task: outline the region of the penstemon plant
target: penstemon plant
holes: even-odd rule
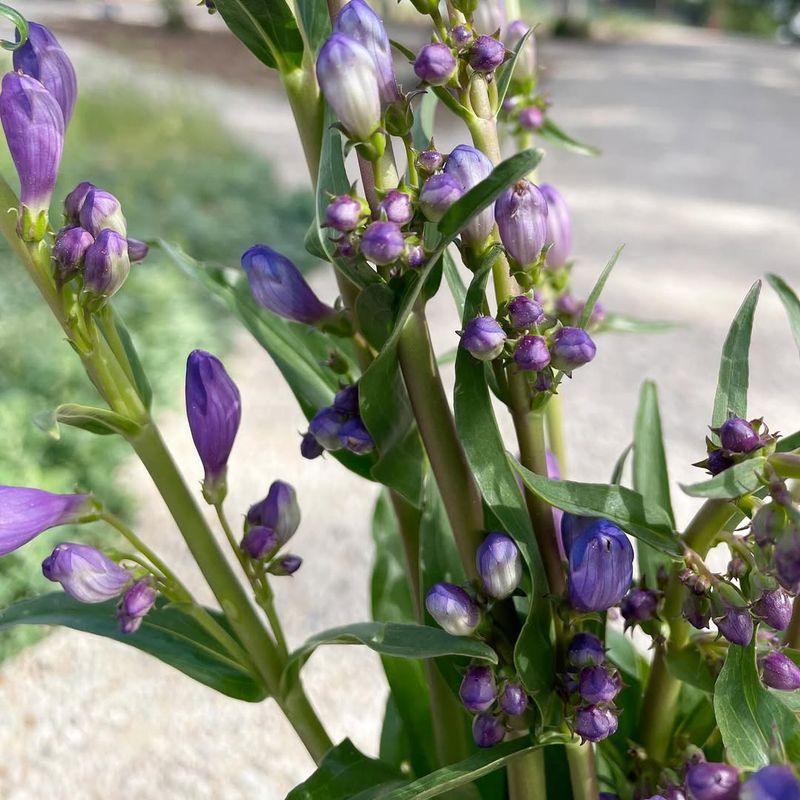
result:
[[[11,552],[53,526],[101,521],[109,527],[108,547],[60,543],[41,567],[63,590],[11,606],[0,614],[0,625],[58,624],[125,641],[226,695],[253,702],[274,699],[319,766],[288,798],[320,800],[430,798],[655,798],[704,800],[800,798],[800,725],[796,693],[800,686],[800,513],[794,481],[800,477],[800,433],[781,437],[747,414],[748,352],[760,282],[749,290],[725,340],[702,467],[709,476],[682,490],[703,501],[689,525],[679,531],[673,516],[655,385],[643,384],[631,447],[621,455],[609,484],[568,481],[559,397],[576,371],[593,361],[599,332],[649,325],[604,312],[597,300],[620,252],[613,255],[583,303],[570,292],[572,230],[568,206],[556,187],[536,183],[540,140],[592,154],[555,124],[537,82],[535,41],[530,27],[488,0],[412,0],[431,38],[417,53],[389,39],[381,19],[365,1],[205,0],[265,67],[277,70],[293,112],[317,200],[305,247],[334,269],[341,297],[331,306],[317,297],[293,263],[266,243],[250,246],[237,269],[200,264],[168,242],[131,239],[119,201],[108,191],[83,182],[64,199],[63,225],[53,224],[50,209],[65,133],[78,94],[74,68],[51,31],[1,4],[0,12],[16,26],[12,70],[1,80],[0,119],[19,178],[19,196],[0,178],[1,230],[53,313],[104,405],[60,404],[53,420],[92,434],[124,436],[147,469],[219,605],[204,608],[147,542],[89,493],[52,494],[28,487],[0,486],[0,554]],[[188,354],[185,411],[204,474],[200,493],[187,488],[153,421],[148,380],[112,298],[151,246],[157,246],[231,308],[278,365],[309,423],[298,445],[302,458],[322,457],[383,486],[374,514],[373,620],[319,633],[290,653],[273,598],[273,583],[301,568],[302,559],[286,550],[302,516],[293,487],[279,480],[247,511],[241,533],[231,526],[225,474],[241,418],[240,392],[220,361],[207,351]],[[390,691],[378,760],[362,754],[348,741],[333,743],[302,689],[302,666],[316,647],[327,644],[362,644],[381,654]],[[445,279],[460,315],[452,408],[430,339],[425,307]],[[463,122],[464,141],[447,154],[435,149],[433,123],[437,105]],[[800,347],[800,300],[784,280],[767,277],[785,306]],[[232,553],[223,552],[199,505],[211,505]],[[394,68],[404,57],[414,67],[410,93],[400,88]],[[717,543],[730,550],[730,562],[721,574],[706,557]],[[503,442],[496,413],[511,415],[517,442]],[[632,456],[632,488],[621,485],[627,454]],[[503,161],[500,136],[519,151]]]

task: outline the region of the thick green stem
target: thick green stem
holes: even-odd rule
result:
[[[593,749],[590,743],[583,744],[566,744],[566,752],[570,773],[572,793],[574,800],[597,800],[599,793]]]
[[[281,73],[281,79],[296,122],[312,184],[316,187],[320,162],[323,131],[323,103],[312,64],[305,64],[301,67],[286,73]]]
[[[566,479],[568,472],[568,466],[565,437],[564,432],[563,407],[560,395],[554,395],[548,402],[545,409],[548,439],[549,447],[557,461],[561,478]]]
[[[510,800],[543,800],[547,797],[544,755],[543,749],[536,749],[510,762],[507,768]]]

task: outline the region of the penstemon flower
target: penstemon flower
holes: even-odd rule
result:
[[[72,543],[63,543],[58,545],[42,564],[42,570],[44,577],[51,581],[60,583],[65,592],[76,600],[85,603],[100,603],[118,597],[133,581],[133,575],[99,550],[91,546]]]
[[[301,513],[294,488],[289,484],[283,481],[277,480],[272,483],[266,497],[249,509],[246,519],[249,524],[261,526],[274,532],[280,546],[284,545],[294,534],[300,525]]]
[[[521,180],[500,195],[495,204],[495,217],[503,244],[511,257],[522,266],[533,264],[538,258],[547,240],[547,223],[548,207],[544,196],[537,186],[527,180]]]

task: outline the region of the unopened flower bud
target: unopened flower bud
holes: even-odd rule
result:
[[[514,70],[514,78],[520,81],[531,81],[536,78],[537,64],[536,40],[533,34],[531,34],[516,59]],[[530,27],[525,21],[518,19],[509,24],[505,32],[505,40],[509,49],[515,49],[517,45],[527,33]]]
[[[525,295],[519,295],[510,300],[508,306],[508,311],[509,317],[512,327],[518,330],[526,330],[540,322],[543,316],[543,312],[541,304]]]
[[[401,226],[405,225],[411,221],[413,217],[413,209],[410,194],[397,190],[392,190],[382,199],[379,205],[379,211],[385,215],[387,221]]]
[[[458,49],[462,49],[468,47],[473,41],[475,37],[473,32],[465,25],[458,25],[451,30],[451,33],[453,42]]]
[[[691,593],[685,599],[682,608],[682,614],[690,624],[698,630],[702,630],[708,627],[711,618],[710,609],[710,603],[706,597]]]
[[[98,187],[87,181],[85,181],[78,184],[66,197],[64,201],[64,214],[68,223],[78,225],[80,217],[80,212],[86,199],[90,192],[94,191]]]
[[[473,70],[482,73],[491,73],[504,62],[507,54],[504,45],[496,39],[488,35],[482,35],[477,37],[470,49],[468,55],[468,61]]]
[[[120,606],[117,611],[117,617],[121,632],[126,635],[134,633],[139,629],[144,618],[156,604],[157,592],[153,585],[152,578],[148,576],[137,581],[124,593]]]
[[[788,519],[786,512],[781,506],[775,503],[770,503],[760,507],[753,516],[751,522],[751,531],[756,542],[759,546],[764,547],[775,542],[779,534],[786,526]]]
[[[540,371],[549,365],[551,358],[546,339],[538,335],[527,335],[520,338],[514,352],[514,361],[519,369],[525,371]]]
[[[800,689],[800,669],[793,660],[778,650],[773,650],[760,660],[763,682],[770,688],[786,691],[794,691]]]
[[[758,448],[762,443],[761,438],[748,421],[738,417],[731,417],[721,424],[719,431],[720,443],[724,449],[737,453],[746,453]]]
[[[479,608],[475,602],[464,589],[449,583],[442,582],[434,585],[426,595],[426,608],[435,621],[448,633],[458,636],[469,636],[477,629],[481,617]]]
[[[543,124],[544,118],[544,112],[537,106],[528,106],[520,111],[518,115],[518,122],[521,128],[525,130],[539,130]]]
[[[751,642],[753,634],[753,623],[751,615],[747,608],[734,606],[728,606],[726,612],[720,617],[715,619],[720,634],[731,643],[745,647]]]
[[[782,631],[787,629],[792,615],[793,606],[792,599],[788,593],[780,588],[763,591],[761,595],[753,605],[752,610],[756,617],[760,618],[768,625],[776,630]]]
[[[295,490],[288,482],[277,480],[271,484],[267,495],[264,499],[250,507],[246,517],[247,523],[251,525],[263,526],[275,532],[278,542],[282,547],[292,537],[298,528],[301,520],[301,513]]]
[[[270,528],[259,525],[256,525],[248,530],[243,537],[240,544],[241,550],[250,558],[254,560],[260,560],[269,557],[279,548],[280,544],[277,533]]]
[[[619,676],[611,673],[604,666],[589,666],[582,670],[578,679],[578,691],[585,702],[591,705],[606,704],[612,702],[619,692],[621,687]]]
[[[724,763],[700,762],[690,764],[686,772],[685,785],[690,800],[737,800],[739,793],[739,770]]]
[[[499,697],[499,704],[502,710],[510,716],[521,716],[527,710],[529,703],[529,698],[522,684],[516,681],[509,681],[505,685]]]
[[[495,217],[503,244],[510,256],[518,263],[523,266],[535,263],[546,241],[548,208],[545,198],[537,186],[523,178],[504,191],[498,198],[495,204]]]
[[[596,354],[596,346],[592,339],[586,331],[580,328],[570,327],[563,327],[554,335],[551,349],[552,363],[554,367],[566,373],[570,373],[575,369],[592,361]]]
[[[404,257],[405,264],[410,268],[417,269],[423,266],[428,259],[423,246],[419,244],[408,246]]]
[[[302,558],[296,555],[290,554],[286,554],[274,560],[267,568],[267,572],[276,576],[289,576],[293,574],[299,569],[302,564]]]
[[[658,604],[658,596],[654,591],[640,588],[632,588],[621,602],[620,607],[621,614],[625,620],[625,628],[650,620],[655,616]]]
[[[510,596],[518,586],[522,576],[522,563],[519,549],[511,537],[503,533],[492,532],[486,537],[477,550],[476,559],[477,572],[480,576],[484,590],[490,597],[497,599],[503,599]]]
[[[128,253],[130,262],[133,263],[141,261],[145,259],[149,252],[149,247],[145,242],[135,239],[127,237]]]
[[[739,796],[739,800],[800,800],[800,782],[791,767],[785,764],[769,764],[750,776],[742,785]]]
[[[502,353],[507,337],[501,326],[493,317],[485,316],[477,316],[469,322],[462,334],[461,344],[472,356],[482,361],[491,361]]]
[[[58,231],[52,251],[52,257],[55,274],[59,283],[64,284],[80,272],[83,268],[86,251],[94,242],[94,237],[86,230],[78,226],[68,226]]]
[[[562,515],[560,527],[561,537],[564,554],[568,555],[575,540],[597,522],[597,518],[576,515],[565,511]]]
[[[719,449],[710,451],[706,463],[706,468],[711,475],[716,475],[727,469],[733,465],[733,460],[726,454],[724,450]]]
[[[322,455],[325,451],[311,432],[306,432],[302,437],[301,441],[300,452],[302,457],[309,460],[312,460]]]
[[[457,180],[463,192],[467,192],[490,175],[494,166],[484,153],[470,145],[459,145],[450,154],[444,167],[444,172]],[[461,233],[461,237],[464,243],[474,248],[483,246],[492,231],[494,224],[493,204],[485,209],[472,217]]]
[[[432,174],[438,171],[443,167],[445,160],[443,154],[436,150],[426,150],[421,152],[417,155],[416,162],[417,169],[424,174]]]
[[[615,733],[618,727],[618,719],[611,709],[605,707],[591,706],[586,706],[577,709],[575,713],[574,726],[574,732],[585,741],[596,742],[602,741]]]
[[[430,221],[438,222],[455,202],[461,198],[464,192],[456,178],[445,173],[440,173],[430,177],[423,186],[420,193],[420,207],[424,216]]]
[[[473,738],[476,744],[482,748],[490,748],[502,742],[505,737],[506,731],[505,727],[501,718],[489,713],[481,713],[474,718],[472,728]]]
[[[332,452],[343,448],[339,436],[340,431],[347,418],[346,416],[332,407],[325,407],[318,412],[309,423],[309,431],[324,449]]]
[[[366,229],[361,240],[361,251],[365,258],[380,266],[384,266],[394,263],[404,252],[404,238],[399,226],[391,222],[376,221],[370,224]]]
[[[126,281],[130,271],[130,262],[126,238],[115,231],[107,228],[101,231],[86,251],[84,257],[84,289],[90,295],[100,298],[108,298],[115,294]]]
[[[473,665],[468,668],[460,685],[459,694],[461,700],[466,709],[472,712],[480,712],[487,711],[494,703],[497,697],[497,688],[494,673],[491,667]]]
[[[567,651],[567,662],[573,669],[579,669],[589,666],[594,666],[602,664],[605,659],[605,651],[601,642],[595,635],[587,632],[582,632],[575,635],[572,639]]]
[[[42,564],[42,570],[44,577],[51,581],[60,583],[66,593],[81,603],[100,603],[119,596],[132,580],[131,574],[96,548],[86,545],[70,543],[63,543],[58,545]]]
[[[548,184],[541,184],[540,189],[546,200],[548,210],[546,244],[550,246],[547,252],[545,262],[548,267],[554,268],[564,266],[569,259],[572,245],[572,227],[570,211],[562,195],[552,186]]]
[[[359,396],[358,385],[354,383],[346,386],[339,390],[334,397],[333,408],[344,414],[351,415],[356,415],[359,411]]]
[[[348,195],[341,195],[332,199],[326,208],[325,215],[325,225],[341,232],[348,232],[357,228],[364,213],[363,205],[355,198]]]
[[[111,193],[94,188],[87,193],[81,206],[79,215],[80,225],[97,238],[105,228],[114,231],[122,237],[126,237],[127,225],[118,199]]]
[[[435,86],[442,86],[448,83],[455,73],[457,63],[452,51],[445,43],[437,42],[425,46],[421,49],[414,63],[414,71],[420,80]]]
[[[367,454],[373,451],[375,446],[373,439],[360,417],[352,417],[343,424],[339,431],[339,439],[343,446],[348,450],[356,454],[361,455]]]

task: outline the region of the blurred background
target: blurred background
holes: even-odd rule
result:
[[[565,387],[571,477],[604,481],[631,436],[639,384],[647,377],[658,381],[678,518],[685,523],[695,506],[676,486],[702,477],[690,464],[702,458],[721,345],[731,318],[753,280],[773,271],[800,287],[800,27],[797,4],[783,0],[563,0],[526,6],[525,20],[537,24],[542,80],[554,103],[551,117],[570,134],[601,149],[601,158],[587,158],[549,146],[540,177],[562,190],[574,213],[576,287],[585,295],[615,247],[627,245],[603,299],[607,309],[676,323],[665,333],[603,336],[596,361]],[[51,26],[76,64],[81,95],[68,134],[57,198],[88,179],[120,197],[133,237],[173,239],[197,259],[235,265],[247,246],[264,241],[295,259],[327,302],[335,298],[334,282],[302,249],[312,207],[302,152],[277,81],[229,34],[220,18],[179,0],[21,0],[16,7],[29,18]],[[53,798],[280,798],[313,768],[310,760],[270,702],[255,707],[218,696],[136,651],[83,634],[20,629],[0,634],[0,796],[13,800]],[[306,563],[295,577],[277,582],[278,605],[292,646],[320,629],[368,618],[372,548],[368,522],[377,491],[326,459],[304,463],[297,452],[303,418],[269,359],[233,319],[156,251],[135,269],[118,302],[154,385],[157,417],[190,483],[202,478],[181,409],[185,355],[198,346],[222,356],[244,394],[244,421],[232,460],[229,514],[236,519],[280,476],[297,486],[305,520],[293,544]],[[121,513],[197,587],[201,584],[161,502],[123,443],[68,429],[57,441],[35,426],[34,417],[62,402],[92,402],[92,389],[24,274],[3,249],[0,259],[0,481],[55,490],[89,489]],[[354,648],[329,648],[315,655],[304,672],[309,692],[336,741],[348,735],[365,753],[376,754],[386,690],[378,658]],[[787,434],[800,428],[800,362],[779,303],[765,288],[753,339],[750,413]],[[48,588],[38,563],[56,542],[80,536],[108,542],[108,531],[91,525],[87,530],[51,532],[0,563],[0,607]],[[427,37],[410,5],[387,0],[382,9],[394,37],[417,48]],[[457,322],[451,301],[442,294],[431,306],[431,322],[440,352],[454,347]],[[440,114],[435,142],[444,151],[465,140],[465,131]],[[13,184],[16,178],[2,144],[1,173]],[[414,86],[407,66],[398,64],[407,89]]]

